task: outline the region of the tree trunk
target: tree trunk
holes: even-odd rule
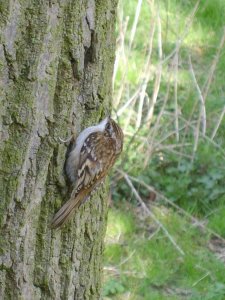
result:
[[[54,231],[48,227],[53,216],[69,196],[69,188],[63,171],[67,147],[57,139],[70,137],[72,123],[78,133],[86,127],[96,123],[106,115],[109,110],[111,97],[111,81],[114,59],[115,38],[114,29],[117,0],[57,0],[42,1],[34,0],[9,0],[0,2],[0,101],[0,155],[1,159],[0,172],[0,220],[1,224],[0,257],[1,261],[0,274],[0,299],[74,299],[78,300],[91,299],[100,300],[103,242],[106,226],[107,204],[107,188],[103,187],[92,196],[75,214],[73,218],[62,230]]]

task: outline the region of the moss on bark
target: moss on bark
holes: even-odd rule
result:
[[[103,243],[106,225],[107,205],[107,188],[103,186],[92,198],[79,209],[69,224],[59,231],[50,231],[48,225],[54,213],[68,197],[68,187],[63,173],[66,151],[65,145],[58,143],[58,137],[68,137],[72,123],[78,132],[85,127],[97,122],[109,111],[111,98],[111,80],[114,60],[115,40],[114,32],[116,1],[91,0],[83,1],[19,1],[15,0],[0,5],[0,108],[0,222],[1,226],[0,253],[1,262],[0,271],[0,299],[100,299]]]

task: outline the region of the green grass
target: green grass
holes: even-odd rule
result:
[[[225,0],[202,0],[189,27],[190,19],[197,0],[166,0],[164,1],[155,1],[155,14],[158,7],[161,24],[162,50],[162,59],[166,58],[175,48],[180,38],[182,39],[178,55],[177,80],[177,106],[179,113],[179,142],[174,134],[175,126],[175,69],[172,57],[163,63],[160,87],[150,126],[146,126],[145,117],[153,94],[156,74],[159,69],[158,42],[158,26],[156,20],[156,28],[152,46],[151,67],[142,113],[142,125],[136,133],[136,124],[140,98],[130,105],[120,117],[120,122],[126,128],[124,152],[118,167],[128,174],[152,186],[171,201],[201,221],[209,228],[225,239],[225,187],[224,183],[225,173],[225,116],[223,119],[213,140],[209,141],[224,107],[224,85],[225,53],[224,48],[218,53],[222,37],[224,33]],[[157,217],[184,252],[183,256],[178,252],[161,230],[157,231],[157,227],[150,218],[140,218],[140,209],[136,209],[137,203],[130,188],[124,180],[116,181],[116,175],[114,181],[113,199],[116,207],[110,211],[106,238],[104,299],[121,300],[177,299],[200,300],[225,300],[225,266],[210,249],[212,238],[207,230],[204,231],[196,228],[191,221],[186,219],[159,197],[153,210]],[[119,8],[120,18],[123,10],[123,21],[129,17],[123,48],[126,57],[120,58],[114,90],[115,97],[122,91],[120,103],[114,110],[119,110],[141,85],[146,76],[143,72],[146,63],[149,43],[149,35],[153,19],[157,17],[151,11],[149,3],[154,1],[143,1],[136,32],[131,49],[129,51],[130,35],[135,15],[137,2],[121,0]],[[203,95],[217,54],[218,58],[205,101],[206,119],[206,138],[202,134],[202,122],[199,131],[197,125],[201,107],[198,92],[190,70],[189,57],[190,56],[196,80]],[[142,198],[148,204],[149,191],[139,184],[132,182]],[[168,99],[158,125],[157,120],[168,92]],[[200,132],[197,149],[194,151],[197,132]],[[178,154],[168,150],[167,146],[174,146]],[[192,126],[186,126],[186,121],[192,121]],[[146,162],[146,158],[150,149],[152,152]],[[128,125],[127,116],[131,117]],[[188,146],[179,147],[183,144]]]
[[[176,213],[170,210],[164,208],[154,209],[159,219],[165,226],[185,253],[184,257],[178,252],[161,230],[156,231],[156,227],[149,218],[142,221],[139,220],[134,212],[123,207],[119,209],[113,209],[109,212],[108,227],[106,238],[105,261],[105,276],[104,291],[105,299],[133,299],[137,300],[146,299],[214,299],[224,299],[225,295],[225,276],[224,278],[225,267],[208,248],[210,236],[202,232]],[[218,220],[214,222],[212,217],[212,223],[216,224]],[[130,298],[125,297],[130,293]],[[222,212],[224,217],[225,211]]]
[[[209,213],[225,193],[225,188],[223,183],[225,176],[225,140],[224,136],[225,124],[225,118],[223,118],[213,142],[209,141],[224,107],[224,87],[225,51],[221,51],[208,91],[207,97],[205,101],[206,117],[206,139],[201,134],[202,123],[199,131],[196,124],[199,118],[200,110],[200,102],[197,90],[191,75],[188,58],[190,54],[196,79],[202,92],[203,93],[223,34],[223,27],[225,16],[225,2],[221,0],[211,1],[212,0],[201,1],[192,22],[188,27],[194,7],[197,1],[193,0],[178,1],[174,0],[158,1],[162,35],[162,49],[164,58],[171,53],[180,37],[186,33],[179,51],[179,63],[177,77],[177,90],[178,108],[181,118],[178,125],[181,129],[189,120],[196,122],[190,127],[179,131],[179,142],[174,134],[164,140],[160,146],[174,145],[188,143],[188,147],[175,148],[181,155],[174,154],[168,150],[160,151],[154,148],[147,166],[143,166],[148,148],[148,143],[151,139],[151,130],[154,126],[166,95],[170,76],[171,82],[168,99],[165,109],[166,113],[161,117],[157,133],[153,138],[153,145],[175,130],[174,114],[176,106],[174,98],[174,86],[175,82],[173,72],[171,78],[171,59],[163,64],[161,82],[158,96],[153,115],[151,128],[146,127],[144,121],[147,105],[146,101],[143,107],[142,116],[143,124],[132,144],[130,146],[131,137],[126,135],[125,144],[125,153],[121,167],[132,176],[145,178],[150,184],[158,189],[166,196],[194,213]],[[123,9],[124,20],[129,17],[124,47],[127,60],[127,68],[125,78],[125,83],[119,108],[128,100],[143,80],[143,68],[146,62],[146,50],[148,46],[151,22],[154,18],[147,0],[143,1],[133,45],[129,53],[128,46],[136,9],[137,1],[126,1],[120,0],[119,12]],[[152,72],[145,92],[151,100],[154,87],[155,71],[158,67],[158,50],[157,27],[153,41],[152,58]],[[134,106],[130,105],[121,117],[121,123],[126,124],[128,114],[132,116],[127,130],[132,136],[136,130],[135,125],[139,102],[139,97]],[[120,60],[115,86],[115,95],[117,95],[123,77],[125,64]],[[122,187],[117,185],[117,195],[123,194],[128,197],[127,190],[122,183]],[[193,151],[197,130],[200,132],[197,150]],[[150,136],[143,146],[141,146],[149,134]],[[135,153],[138,148],[138,157]]]
[[[225,197],[224,197],[220,204],[213,210],[208,218],[209,224],[207,225],[221,236],[225,238],[225,224],[224,219],[225,221]]]
[[[188,115],[188,104],[191,108],[194,102],[197,98],[197,93],[190,75],[187,56],[189,54],[192,58],[193,65],[199,85],[202,89],[207,79],[212,62],[217,52],[223,33],[223,27],[225,16],[225,2],[221,0],[214,1],[208,0],[201,2],[190,27],[187,29],[187,25],[197,0],[191,0],[180,1],[170,0],[166,1],[160,1],[159,10],[161,20],[162,32],[163,54],[164,57],[171,53],[180,37],[185,36],[179,52],[178,93],[180,105],[186,105],[183,113]],[[133,46],[130,53],[128,53],[128,46],[132,27],[136,10],[137,1],[120,1],[120,12],[123,7],[124,18],[129,17],[125,42],[125,54],[129,55],[127,69],[126,84],[129,85],[129,91],[133,91],[141,79],[141,72],[146,60],[146,50],[148,45],[149,39],[148,39],[151,26],[151,21],[153,17],[151,13],[150,7],[147,1],[143,1],[135,37],[133,42]],[[211,114],[213,109],[217,112],[222,109],[224,102],[222,88],[225,63],[225,52],[222,51],[216,70],[206,103],[207,113]],[[158,58],[157,35],[153,41],[153,49],[152,62],[155,67],[157,67]],[[125,67],[121,60],[119,67],[115,88],[120,88],[123,71]],[[168,77],[166,64],[162,76],[162,80],[161,93],[165,93],[163,86]],[[125,100],[129,93],[124,93]],[[150,79],[149,86],[154,82]],[[152,87],[149,92],[151,95]]]

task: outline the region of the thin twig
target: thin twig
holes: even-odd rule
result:
[[[197,284],[210,275],[210,272],[207,272],[207,273],[194,283],[193,282],[192,287],[195,287]]]
[[[211,67],[208,78],[205,85],[204,90],[203,96],[205,101],[208,94],[210,86],[212,82],[214,73],[215,73],[216,67],[218,63],[221,51],[223,48],[225,41],[225,25],[223,28],[223,34],[218,48],[212,64]]]
[[[156,217],[149,209],[144,202],[138,193],[131,181],[126,173],[119,170],[119,171],[123,176],[129,186],[134,194],[136,199],[138,200],[145,212],[149,213],[148,214],[154,221],[163,231],[164,233],[174,246],[181,255],[184,255],[184,251],[178,246],[174,239],[169,233],[167,229],[165,227]]]
[[[197,11],[199,6],[200,0],[198,0],[195,5],[193,10],[190,16],[186,19],[187,21],[184,27],[185,29],[183,33],[180,38],[178,38],[175,49],[166,57],[164,59],[162,62],[162,64],[166,63],[169,59],[175,55],[175,53],[179,52],[179,50],[183,42],[188,34],[195,16],[195,15]]]
[[[129,255],[129,256],[125,258],[125,259],[120,262],[118,266],[120,266],[124,264],[131,259],[131,257],[135,254],[136,250],[133,250]]]
[[[131,180],[136,182],[140,184],[146,188],[148,190],[155,193],[157,196],[173,207],[177,210],[182,214],[188,218],[195,224],[199,227],[204,229],[221,240],[225,242],[225,239],[221,236],[211,229],[207,227],[201,222],[186,211],[169,199],[159,192],[157,191],[152,187],[147,184],[143,181],[135,177],[129,175],[129,177]],[[116,170],[120,173],[121,175],[121,171],[120,170]]]
[[[128,24],[129,18],[127,16],[123,27],[121,26],[122,29],[120,30],[122,31],[120,35],[121,35],[121,43],[120,47],[121,51],[123,54],[123,63],[124,67],[123,69],[122,78],[120,82],[120,87],[116,97],[115,96],[114,104],[116,108],[119,105],[120,101],[121,100],[125,85],[125,80],[128,70],[128,63],[129,57],[125,55],[124,54],[125,48],[124,43],[125,45],[125,36]],[[115,77],[114,79],[115,81],[117,69],[116,71],[115,69],[114,76]],[[119,58],[121,57],[119,57],[117,59],[119,64]]]
[[[138,96],[140,92],[140,86],[136,91],[132,96],[133,97],[130,97],[126,103],[118,110],[117,115],[120,116],[121,116],[126,109],[127,108],[129,107],[132,102],[136,99],[137,99]]]
[[[154,147],[159,147],[157,146],[163,143],[163,142],[176,133],[176,131],[172,131],[170,132],[164,136],[161,140],[157,141]],[[181,127],[180,126],[179,131],[181,131],[186,128],[186,125]]]
[[[146,119],[149,127],[152,119],[156,102],[158,96],[162,73],[162,38],[161,25],[161,21],[159,13],[159,11],[157,11],[157,22],[158,36],[157,34],[158,40],[158,52],[159,62],[157,67],[156,68],[156,77],[155,79],[153,93],[152,98],[147,115]]]
[[[200,118],[202,119],[202,134],[205,135],[206,133],[206,115],[205,100],[203,96],[202,92],[197,81],[193,68],[190,55],[189,56],[189,64],[190,70],[193,80],[194,83],[198,93],[201,106]]]
[[[147,137],[149,141],[149,145],[148,150],[146,154],[146,158],[144,164],[144,166],[147,166],[148,162],[152,152],[153,146],[154,141],[160,125],[159,125],[161,118],[163,115],[167,102],[169,98],[170,85],[171,81],[171,72],[168,81],[166,94],[164,98],[163,104],[160,111],[158,115],[155,123],[153,128],[150,131],[148,137]]]
[[[201,134],[203,138],[209,142],[213,145],[219,150],[220,150],[221,154],[223,154],[224,157],[225,155],[225,151],[222,147],[209,137],[207,135],[203,135],[202,134],[200,131],[200,136]],[[189,123],[188,124],[189,128],[190,126],[194,131],[195,129],[195,127]],[[180,118],[186,123],[187,123],[186,119],[181,116],[178,117]]]
[[[174,73],[174,91],[175,109],[175,120],[176,138],[177,142],[179,142],[179,124],[178,113],[179,115],[178,102],[177,92],[178,88],[178,61],[179,59],[178,52],[176,52],[174,58],[174,64],[175,68]]]
[[[144,78],[141,87],[139,104],[137,117],[136,124],[136,129],[140,127],[141,123],[142,115],[144,100],[146,97],[146,91],[150,77],[151,73],[150,69],[151,65],[151,60],[153,44],[153,40],[155,31],[155,18],[154,13],[153,15],[150,26],[150,30],[148,47],[147,52],[147,57],[142,77]],[[152,10],[153,12],[153,8],[151,6]]]
[[[138,3],[137,4],[135,16],[132,28],[130,36],[129,45],[129,50],[130,52],[133,42],[136,31],[138,21],[141,9],[142,1],[143,0],[138,0]]]
[[[215,127],[211,136],[211,140],[213,140],[216,135],[222,121],[225,114],[225,105],[220,115],[220,117],[219,117]]]
[[[123,22],[123,11],[124,10],[120,9],[120,13],[118,14],[119,32],[119,37],[117,45],[116,56],[114,66],[112,83],[113,91],[114,89],[115,81],[119,65],[119,62],[122,56],[123,63],[126,64],[126,59],[124,43],[125,45],[125,37],[127,29],[128,21],[129,21],[129,17],[126,17],[125,22]],[[119,103],[114,104],[117,106],[118,104]]]

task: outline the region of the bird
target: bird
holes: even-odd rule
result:
[[[72,185],[72,192],[69,200],[60,208],[51,221],[51,228],[54,229],[59,228],[67,222],[78,207],[89,199],[90,195],[104,180],[106,176],[123,150],[123,141],[124,137],[123,132],[119,125],[109,116],[108,116],[98,124],[87,128],[82,131],[77,138],[77,139],[72,142],[72,146],[65,164],[65,170],[68,178]]]

